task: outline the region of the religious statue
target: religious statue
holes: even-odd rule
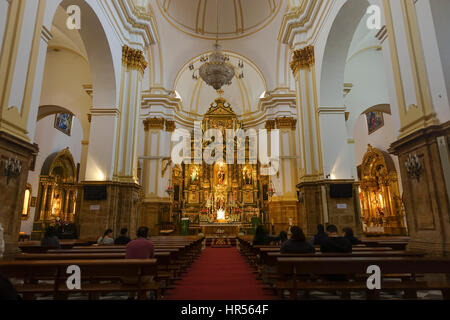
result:
[[[199,169],[195,168],[192,170],[191,177],[191,183],[194,184],[198,181],[198,170]]]
[[[244,168],[243,172],[243,176],[245,185],[251,185],[252,183],[252,174],[250,169],[246,168]]]
[[[222,167],[223,166],[221,166],[217,174],[218,180],[219,185],[223,185],[225,180],[225,173]]]

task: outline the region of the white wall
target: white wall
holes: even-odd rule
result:
[[[81,162],[81,142],[83,139],[83,134],[80,121],[74,117],[71,132],[71,136],[66,135],[60,131],[54,128],[55,115],[50,115],[37,122],[35,136],[35,141],[39,146],[39,152],[37,156],[35,170],[29,172],[28,181],[32,187],[32,196],[37,198],[38,194],[39,178],[43,164],[47,158],[47,157],[56,152],[59,152],[68,147],[74,159],[75,165]],[[21,231],[27,234],[31,234],[35,217],[35,208],[31,208],[29,218],[21,223]]]

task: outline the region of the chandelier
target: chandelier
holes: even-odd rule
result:
[[[194,72],[192,77],[195,81],[200,77],[206,84],[214,88],[216,91],[221,89],[225,85],[231,85],[233,79],[236,73],[237,68],[230,63],[230,57],[222,52],[222,48],[218,41],[219,29],[219,0],[217,0],[217,30],[216,41],[214,45],[214,51],[208,56],[202,56],[199,61],[204,64],[199,67],[199,76],[195,74],[195,67],[193,63],[189,64],[189,69]],[[238,64],[239,69],[244,69],[244,64],[241,59]],[[244,79],[244,73],[241,71],[237,77],[240,79]]]

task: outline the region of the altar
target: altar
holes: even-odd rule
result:
[[[250,225],[253,217],[261,217],[260,207],[263,200],[263,190],[268,180],[261,177],[259,164],[255,161],[250,161],[249,139],[240,140],[236,135],[232,157],[226,154],[230,152],[226,145],[227,129],[236,132],[244,129],[243,124],[224,98],[218,97],[204,116],[201,129],[203,134],[210,129],[215,129],[221,131],[223,138],[223,160],[218,160],[211,164],[206,163],[204,159],[200,162],[191,161],[177,165],[173,168],[172,180],[174,184],[173,188],[175,192],[173,202],[174,208],[180,212],[182,218],[189,219],[190,229],[196,228],[205,234],[215,234],[218,228],[223,228],[227,234],[237,235],[244,225]],[[191,137],[191,146],[201,146],[202,154],[211,141],[197,140],[196,134]],[[238,162],[238,145],[245,147],[245,161]],[[229,158],[235,159],[231,164]]]

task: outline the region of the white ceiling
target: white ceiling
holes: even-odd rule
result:
[[[242,37],[258,31],[265,27],[276,15],[279,11],[282,5],[282,0],[157,0],[157,4],[161,13],[173,26],[186,33],[193,36],[209,39],[215,39],[217,34],[217,10],[219,10],[219,23],[218,30],[220,39],[230,39]]]

